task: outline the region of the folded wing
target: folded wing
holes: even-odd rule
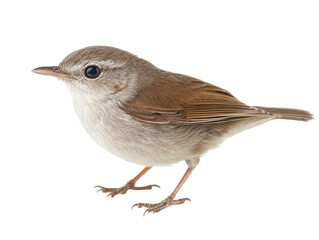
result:
[[[183,124],[206,123],[213,123],[231,121],[247,118],[256,117],[270,117],[270,113],[266,111],[251,107],[241,102],[230,93],[223,89],[213,85],[188,76],[165,72],[159,75],[148,85],[140,89],[137,95],[132,100],[125,103],[123,109],[134,118],[141,121],[158,124]]]

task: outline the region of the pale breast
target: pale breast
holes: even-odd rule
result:
[[[105,103],[97,102],[91,99],[86,99],[82,96],[78,98],[75,94],[73,100],[76,113],[85,129],[94,141],[113,154],[125,160],[146,166],[156,166],[172,164],[179,161],[198,157],[198,153],[194,151],[194,146],[198,144],[202,141],[206,130],[194,129],[196,128],[151,124],[137,121],[122,111],[116,104],[111,102]]]
[[[185,154],[190,147],[187,142],[182,140],[191,136],[185,136],[180,139],[176,138],[176,132],[168,127],[152,125],[146,124],[135,120],[125,113],[114,103],[109,102],[103,104],[81,97],[73,96],[75,111],[85,129],[94,141],[113,154],[125,160],[146,166],[154,166],[171,164],[185,159]]]
[[[94,141],[113,154],[125,160],[146,166],[158,166],[171,164],[184,160],[197,158],[210,149],[214,149],[223,141],[228,137],[246,129],[270,120],[271,119],[264,119],[256,121],[219,124],[167,125],[147,123],[136,120],[121,110],[116,102],[108,101],[102,103],[82,96],[74,95],[73,99],[75,110],[84,128]]]

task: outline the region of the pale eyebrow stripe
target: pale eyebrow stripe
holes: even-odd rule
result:
[[[97,64],[108,67],[109,68],[117,68],[121,67],[125,65],[125,62],[118,62],[111,60],[107,60],[105,61],[101,61],[97,62]]]

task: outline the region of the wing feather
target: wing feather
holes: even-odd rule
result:
[[[213,85],[188,76],[164,72],[155,77],[150,83],[140,89],[135,97],[131,100],[125,103],[123,109],[134,118],[141,121],[158,124],[182,124],[205,123],[213,123],[238,120],[240,119],[254,117],[269,117],[269,112],[259,111],[257,108],[251,107],[241,102],[230,93],[223,89]]]

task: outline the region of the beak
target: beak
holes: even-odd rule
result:
[[[33,69],[32,72],[39,74],[50,76],[51,76],[63,79],[70,79],[74,80],[74,77],[71,76],[63,73],[61,72],[59,67],[57,66],[54,66],[50,67],[41,67]]]

